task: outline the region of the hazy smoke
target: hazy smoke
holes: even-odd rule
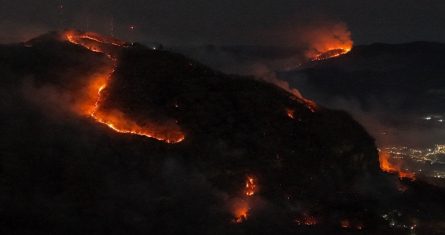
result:
[[[191,57],[213,68],[221,70],[226,73],[231,73],[243,75],[252,75],[261,80],[269,82],[299,97],[302,97],[301,93],[298,88],[290,86],[288,82],[279,78],[276,73],[297,69],[303,64],[309,60],[321,54],[331,50],[340,49],[349,51],[353,47],[353,42],[351,38],[351,33],[345,23],[336,21],[318,21],[300,25],[296,24],[289,28],[281,28],[279,33],[275,31],[270,31],[269,34],[265,33],[265,37],[277,39],[270,41],[273,43],[278,43],[271,47],[257,46],[214,46],[216,45],[188,48],[183,48],[179,47],[174,49]]]

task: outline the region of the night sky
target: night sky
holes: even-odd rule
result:
[[[227,0],[223,1],[193,0],[184,1],[174,0],[48,0],[41,1],[30,0],[1,0],[0,17],[0,43],[26,39],[47,31],[67,27],[71,27],[111,34],[113,24],[115,36],[132,41],[155,42],[178,45],[199,44],[264,44],[271,45],[292,44],[300,29],[315,24],[329,24],[342,22],[348,25],[356,44],[365,44],[375,42],[397,43],[422,40],[445,42],[445,0],[375,0],[371,1],[331,0],[261,0]],[[128,29],[131,25],[135,26],[134,30]],[[63,9],[59,10],[62,2]]]

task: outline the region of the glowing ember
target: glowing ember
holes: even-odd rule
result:
[[[317,61],[324,60],[340,56],[348,53],[352,48],[337,48],[335,49],[331,49],[325,52],[321,53],[313,58],[312,61]]]
[[[316,112],[318,108],[317,104],[313,101],[312,100],[304,99],[304,102],[310,111],[314,113]]]
[[[415,180],[415,174],[411,172],[406,171],[402,169],[401,169],[400,165],[394,164],[390,162],[390,155],[387,151],[383,150],[379,150],[379,158],[380,166],[381,170],[388,173],[397,174],[401,180],[402,179]]]
[[[292,119],[295,119],[295,110],[289,108],[287,109],[286,110],[287,116]]]
[[[101,109],[102,93],[107,87],[109,81],[117,65],[117,60],[111,53],[110,47],[122,47],[125,43],[112,38],[104,37],[94,33],[81,33],[74,31],[67,31],[64,35],[69,42],[82,46],[88,50],[104,54],[112,60],[113,66],[102,74],[96,76],[90,79],[91,82],[86,86],[86,98],[84,98],[82,104],[78,105],[77,110],[81,114],[90,116],[100,123],[104,124],[115,131],[121,133],[128,133],[152,138],[169,143],[177,143],[183,141],[185,138],[184,134],[177,128],[171,125],[163,126],[155,125],[148,123],[142,125],[131,120],[123,113],[118,110],[112,110],[110,111]]]
[[[299,225],[313,226],[318,224],[318,221],[316,217],[309,215],[305,213],[301,217],[296,219],[295,222]]]
[[[100,122],[106,125],[117,132],[121,133],[125,133],[138,135],[156,139],[168,143],[177,143],[183,141],[185,137],[179,130],[173,130],[169,127],[158,127],[154,126],[150,127],[148,125],[142,126],[133,121],[129,119],[121,112],[117,110],[105,112],[97,109],[90,115],[99,122]]]
[[[232,206],[231,210],[234,216],[234,218],[233,222],[237,223],[241,223],[247,220],[248,214],[250,210],[250,207],[252,203],[252,196],[254,196],[257,192],[258,191],[256,179],[255,178],[251,176],[247,176],[243,192],[242,191],[241,197],[233,199],[232,202]]]
[[[257,188],[255,180],[253,177],[248,176],[246,180],[245,187],[245,195],[248,196],[253,196],[256,192]]]
[[[350,228],[351,225],[349,220],[348,219],[344,219],[340,221],[340,224],[341,228],[347,229],[345,228]]]
[[[313,101],[305,98],[299,94],[298,96],[296,95],[290,97],[291,99],[303,104],[313,113],[317,112],[317,111],[319,108],[317,104]]]
[[[247,201],[243,200],[236,200],[234,204],[233,205],[233,210],[234,218],[233,222],[237,223],[241,223],[247,220],[249,209],[249,204]]]

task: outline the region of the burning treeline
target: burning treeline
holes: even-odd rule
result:
[[[102,103],[106,101],[105,92],[118,64],[118,57],[114,54],[116,50],[125,46],[125,43],[114,38],[106,37],[93,33],[83,33],[75,31],[68,31],[64,33],[64,39],[74,44],[79,45],[93,52],[102,53],[108,57],[113,64],[103,72],[87,79],[89,80],[88,86],[84,88],[81,101],[76,104],[74,109],[78,114],[92,117],[96,121],[106,125],[115,131],[121,133],[126,133],[138,135],[156,139],[168,143],[177,143],[183,141],[185,136],[179,129],[179,127],[170,125],[162,126],[158,124],[154,124],[148,121],[143,124],[138,123],[131,119],[124,113],[117,109],[110,110],[102,108]]]

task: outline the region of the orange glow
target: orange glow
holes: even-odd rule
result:
[[[317,104],[313,101],[305,98],[299,94],[298,96],[296,95],[289,97],[292,99],[302,104],[303,104],[313,113],[317,112],[317,111],[319,108]]]
[[[312,113],[315,113],[318,109],[318,108],[317,104],[313,101],[308,99],[304,99],[304,102],[306,106]]]
[[[322,24],[316,25],[311,26],[304,30],[303,37],[306,42],[308,46],[306,53],[307,58],[313,61],[318,61],[340,56],[350,52],[353,46],[353,42],[351,38],[351,33],[347,28],[346,24],[342,23],[326,23]]]
[[[287,116],[292,119],[295,119],[295,110],[289,108],[287,109],[286,110]]]
[[[125,45],[125,42],[118,40],[114,38],[108,37],[92,32],[88,32],[82,33],[72,30],[70,31],[65,32],[65,36],[68,41],[72,43],[80,45],[88,49],[93,50],[89,48],[91,47],[91,45],[95,43],[102,44],[106,44],[121,47]],[[97,48],[98,52],[102,52],[102,48]]]
[[[312,58],[312,61],[317,61],[324,60],[332,58],[341,56],[342,55],[347,54],[352,48],[352,47],[350,48],[342,48],[330,49],[327,51],[319,54]]]
[[[241,223],[247,220],[248,214],[251,208],[250,209],[252,202],[252,196],[254,196],[258,191],[257,183],[255,178],[251,176],[247,176],[246,179],[244,189],[241,195],[241,197],[233,199],[231,202],[232,206],[231,210],[234,216],[233,222],[237,223]]]
[[[318,221],[316,217],[309,215],[305,213],[301,217],[296,219],[295,221],[297,224],[298,225],[303,225],[310,226],[317,225],[318,223]]]
[[[350,228],[351,225],[349,220],[348,219],[344,219],[340,221],[340,224],[341,228]]]
[[[247,220],[249,209],[249,204],[247,201],[243,200],[237,200],[233,205],[233,210],[234,218],[233,222],[237,223],[241,223]]]
[[[252,196],[256,193],[257,189],[256,182],[255,182],[256,180],[252,177],[248,176],[246,180],[245,187],[245,195],[248,196]]]
[[[415,180],[415,174],[411,172],[406,171],[402,169],[401,169],[400,165],[394,164],[390,162],[390,153],[384,150],[380,150],[382,151],[379,151],[379,158],[380,166],[381,170],[388,173],[397,174],[401,180],[402,179]]]
[[[83,115],[87,115],[117,132],[122,133],[126,133],[138,135],[156,139],[168,143],[178,143],[184,140],[185,136],[176,125],[157,125],[150,123],[145,123],[142,125],[130,119],[122,112],[118,110],[105,110],[101,109],[102,93],[107,87],[108,83],[112,76],[117,65],[117,59],[112,55],[110,46],[119,47],[123,46],[124,42],[111,38],[104,37],[94,33],[82,33],[74,31],[67,31],[64,35],[66,40],[74,44],[79,45],[91,51],[105,54],[113,62],[113,66],[102,73],[91,78],[89,83],[85,89],[81,102],[75,108],[77,112]]]
[[[148,125],[142,126],[128,118],[121,112],[117,110],[111,111],[96,110],[90,115],[99,122],[100,122],[106,125],[117,132],[121,133],[125,133],[138,135],[156,139],[168,143],[177,143],[183,141],[185,137],[180,130],[176,130],[167,125],[166,127],[160,126],[152,126]]]

